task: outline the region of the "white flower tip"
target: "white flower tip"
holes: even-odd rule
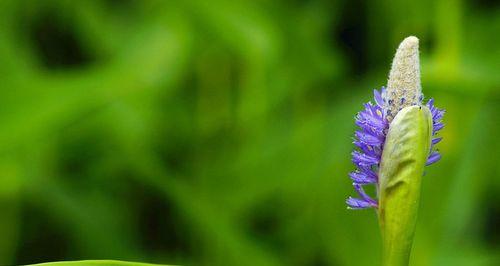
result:
[[[414,36],[409,36],[402,41],[397,50],[393,60],[386,91],[384,109],[386,116],[389,121],[392,121],[393,117],[404,107],[421,104],[421,89],[420,74],[419,51],[419,39]]]
[[[408,47],[405,49],[409,49],[407,48],[411,47],[418,50],[419,40],[417,37],[413,36],[408,36],[410,37],[405,38],[401,43],[399,47],[400,50],[403,47]]]

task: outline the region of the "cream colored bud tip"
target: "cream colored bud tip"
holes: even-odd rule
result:
[[[419,40],[417,37],[413,36],[410,36],[406,38],[401,42],[400,47],[413,48],[418,48]]]
[[[388,121],[391,122],[394,117],[399,111],[405,107],[415,105],[420,105],[421,100],[420,68],[418,47],[420,42],[416,36],[409,36],[402,41],[399,46],[394,57],[389,75],[389,79],[387,85],[387,89],[384,96],[384,113]]]

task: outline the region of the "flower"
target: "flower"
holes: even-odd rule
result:
[[[434,99],[431,98],[426,104],[429,109],[431,112],[433,124],[433,130],[432,135],[433,137],[431,143],[431,152],[427,160],[426,165],[429,165],[434,163],[438,161],[441,157],[440,153],[437,150],[433,150],[435,145],[441,141],[443,137],[437,137],[436,134],[439,131],[444,127],[444,124],[442,123],[442,119],[444,115],[445,111],[437,108],[434,105]]]
[[[352,161],[358,169],[348,174],[353,182],[353,186],[361,198],[349,197],[346,202],[350,209],[360,209],[372,207],[378,208],[378,202],[367,194],[363,189],[363,185],[369,185],[371,184],[378,185],[378,171],[385,141],[386,134],[390,125],[384,112],[383,105],[385,101],[383,95],[385,95],[386,90],[383,86],[380,91],[374,89],[374,96],[375,104],[369,102],[364,105],[365,109],[357,114],[355,120],[355,124],[360,128],[355,133],[354,145],[358,148],[352,152]],[[444,111],[434,106],[434,100],[430,99],[426,104],[431,112],[432,118],[433,129],[432,133],[431,150],[427,159],[426,165],[432,164],[438,161],[441,157],[440,153],[433,148],[443,137],[437,137],[437,132],[441,130],[444,126],[442,119]]]
[[[352,162],[356,165],[357,169],[349,174],[353,182],[354,187],[361,198],[355,198],[349,197],[346,204],[353,209],[359,209],[371,207],[378,207],[377,201],[368,196],[363,189],[362,185],[374,184],[378,184],[378,166],[379,168],[386,132],[388,127],[388,123],[383,113],[383,105],[384,101],[382,95],[385,94],[385,88],[382,88],[381,91],[374,90],[375,105],[370,102],[364,105],[365,109],[357,114],[355,121],[360,130],[356,131],[354,143],[358,149],[352,152]]]
[[[382,87],[380,91],[374,89],[374,103],[369,102],[364,105],[364,109],[355,116],[355,123],[359,128],[355,133],[354,143],[356,148],[352,153],[352,161],[357,168],[349,174],[359,198],[349,197],[346,201],[349,209],[379,208],[378,201],[366,193],[362,186],[375,185],[377,193],[379,189],[379,171],[387,134],[391,126],[391,122],[402,109],[413,106],[422,106],[423,98],[420,82],[420,72],[418,54],[418,39],[414,37],[408,37],[401,44],[396,53],[389,77],[387,89]],[[437,132],[444,127],[442,120],[445,111],[434,106],[434,99],[429,99],[425,106],[429,109],[432,119],[432,136],[429,154],[427,158],[426,165],[434,164],[442,157],[434,146],[443,139],[437,136]]]

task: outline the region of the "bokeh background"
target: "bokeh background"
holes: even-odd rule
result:
[[[434,97],[438,106],[447,110],[441,144],[442,161],[428,168],[423,181],[422,201],[411,265],[500,265],[500,7],[497,1],[426,0],[420,1],[350,1],[314,0],[304,1],[230,0],[134,1],[4,0],[0,2],[0,266],[61,260],[112,259],[191,265],[376,265],[380,258],[380,238],[374,210],[347,211],[344,198],[354,193],[347,173],[354,168],[350,162],[355,115],[372,96],[372,90],[385,84],[392,57],[399,42],[408,35],[417,35],[421,41],[422,80],[425,95]]]

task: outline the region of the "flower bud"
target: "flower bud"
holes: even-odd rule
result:
[[[388,122],[391,122],[394,117],[399,111],[405,107],[415,105],[421,105],[422,97],[422,92],[420,78],[419,53],[419,39],[413,36],[411,36],[404,39],[399,46],[394,57],[388,80],[384,106],[384,110]]]
[[[378,215],[382,234],[384,255],[384,265],[408,265],[409,257],[416,223],[419,201],[421,181],[431,144],[432,128],[432,117],[428,107],[410,106],[402,109],[394,118],[389,128],[385,142],[379,170],[379,204]]]

